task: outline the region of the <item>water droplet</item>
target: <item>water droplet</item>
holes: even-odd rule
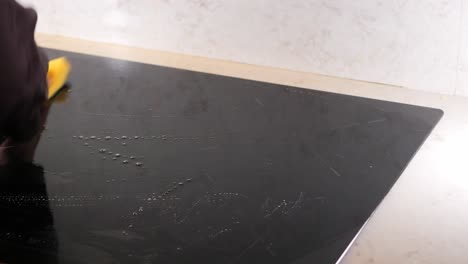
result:
[[[85,141],[86,140],[90,139],[88,137],[84,137]]]
[[[185,184],[183,182],[179,182],[179,183],[177,184],[181,186]]]
[[[105,153],[106,151],[106,149],[99,149],[99,153]]]
[[[185,181],[190,182],[192,181],[192,178],[190,178]]]
[[[136,158],[134,156],[130,156],[130,160],[131,158],[132,160]]]
[[[106,157],[104,156],[103,155],[102,160],[106,160]]]
[[[78,136],[73,136],[74,139],[78,138],[76,137]]]
[[[127,227],[132,228],[133,228],[133,224],[131,224]]]
[[[108,155],[111,155],[114,154],[110,151],[108,151]]]
[[[139,167],[141,167],[143,164],[140,162],[136,162],[135,165]]]
[[[124,142],[121,144],[124,146],[128,145]]]
[[[110,183],[110,180],[106,180],[107,183]]]
[[[84,143],[84,146],[88,146],[89,144],[88,143]]]
[[[91,137],[89,138],[93,140],[97,138],[95,136],[91,136]]]
[[[84,137],[80,135],[79,138],[79,139],[83,139]]]
[[[106,136],[105,138],[106,140],[110,140],[112,138],[110,136]]]
[[[167,140],[167,136],[166,135],[162,135],[161,137],[163,140]]]
[[[118,153],[117,153],[113,156],[118,157],[122,156]]]
[[[151,198],[147,198],[148,201],[151,201],[153,199]]]
[[[124,164],[128,164],[128,160],[123,160],[122,163]]]
[[[140,137],[138,136],[134,136],[134,139],[138,139]]]
[[[117,160],[117,158],[115,157],[113,157],[112,160]]]
[[[127,139],[127,136],[122,136],[121,139]]]

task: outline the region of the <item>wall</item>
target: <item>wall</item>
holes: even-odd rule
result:
[[[468,12],[468,4],[460,0],[361,0],[357,1],[343,0],[98,0],[21,0],[26,4],[34,6],[39,11],[40,19],[38,27],[39,32],[160,50],[210,57],[252,64],[270,66],[401,86],[438,93],[468,95],[468,19],[464,19]]]

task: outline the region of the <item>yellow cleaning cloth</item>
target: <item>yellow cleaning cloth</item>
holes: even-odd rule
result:
[[[49,61],[49,69],[47,75],[49,85],[48,90],[48,98],[49,100],[55,96],[61,89],[64,85],[68,78],[68,76],[71,70],[71,64],[65,57],[61,57],[56,59]]]

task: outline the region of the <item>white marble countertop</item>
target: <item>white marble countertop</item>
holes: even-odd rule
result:
[[[142,62],[172,67],[295,86],[384,100],[438,108],[444,111],[445,115],[387,196],[383,201],[341,261],[341,263],[441,263],[468,263],[468,175],[464,162],[468,163],[468,98],[440,95],[415,91],[398,87],[350,80],[292,71],[234,63],[223,61],[169,53],[98,43],[39,34],[37,38],[39,44],[45,47]]]

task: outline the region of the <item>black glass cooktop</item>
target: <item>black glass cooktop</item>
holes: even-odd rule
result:
[[[0,175],[0,262],[55,263],[279,263],[335,263],[398,178],[443,114],[439,110],[187,71],[98,57],[48,50],[50,57],[66,55],[74,66],[70,79],[73,86],[66,103],[54,104],[36,156],[36,167],[10,169],[14,173]]]

